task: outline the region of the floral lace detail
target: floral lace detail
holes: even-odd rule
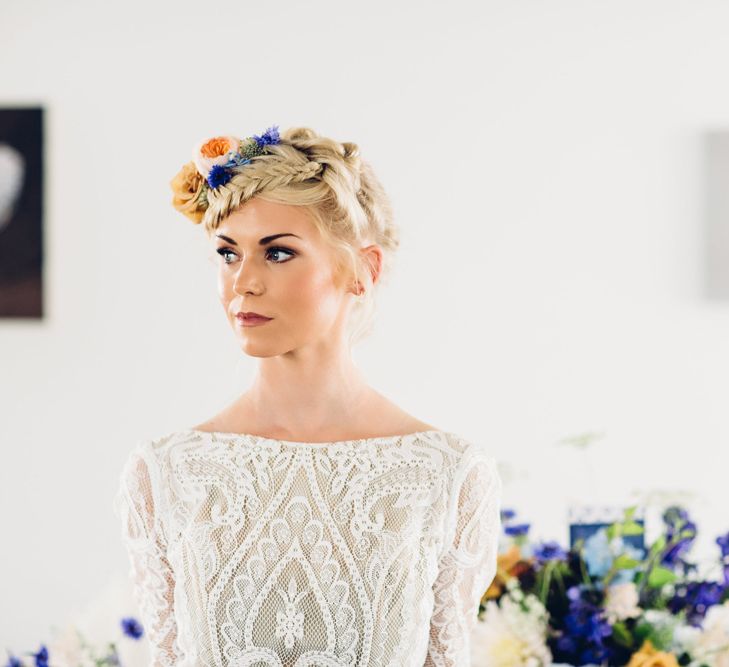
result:
[[[157,665],[241,667],[442,667],[469,666],[469,634],[475,622],[479,599],[495,575],[501,487],[494,458],[456,435],[440,431],[326,444],[279,441],[252,435],[213,433],[188,430],[140,442],[124,468],[114,508],[123,520],[123,535],[132,563],[130,574]]]

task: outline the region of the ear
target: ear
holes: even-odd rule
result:
[[[361,248],[360,253],[365,258],[367,266],[369,267],[372,283],[375,284],[379,279],[382,271],[383,259],[383,253],[381,247],[376,244],[371,244],[371,245]]]

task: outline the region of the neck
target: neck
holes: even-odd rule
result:
[[[323,434],[334,431],[344,423],[355,424],[372,392],[361,371],[355,364],[348,349],[333,349],[329,347],[325,349],[303,351],[299,349],[292,356],[284,355],[263,359],[249,391],[241,399],[248,413],[253,415],[258,429],[267,433],[278,434],[277,437],[294,439],[311,434],[316,438]]]

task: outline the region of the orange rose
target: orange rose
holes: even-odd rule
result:
[[[646,639],[640,649],[632,655],[627,667],[679,667],[676,657],[671,653],[659,651],[655,648],[650,640]]]
[[[201,155],[208,158],[221,156],[226,154],[230,149],[230,142],[228,138],[222,137],[214,137],[206,142],[200,149]]]
[[[188,217],[195,223],[200,223],[204,215],[205,209],[198,206],[198,199],[205,185],[205,181],[195,166],[194,162],[188,162],[182,168],[170,183],[173,193],[172,203],[174,207]]]
[[[228,162],[229,154],[238,152],[240,145],[240,140],[232,136],[218,136],[200,142],[193,151],[193,161],[199,172],[203,178],[207,179],[209,173],[213,166],[218,165],[222,165]]]

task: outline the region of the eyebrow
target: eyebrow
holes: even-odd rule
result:
[[[264,237],[259,240],[259,245],[266,245],[270,243],[274,240],[281,237],[288,236],[293,236],[297,238],[302,238],[292,233],[280,233],[273,235]],[[237,242],[231,238],[227,236],[220,234],[215,235],[220,238],[233,245],[237,246]]]

